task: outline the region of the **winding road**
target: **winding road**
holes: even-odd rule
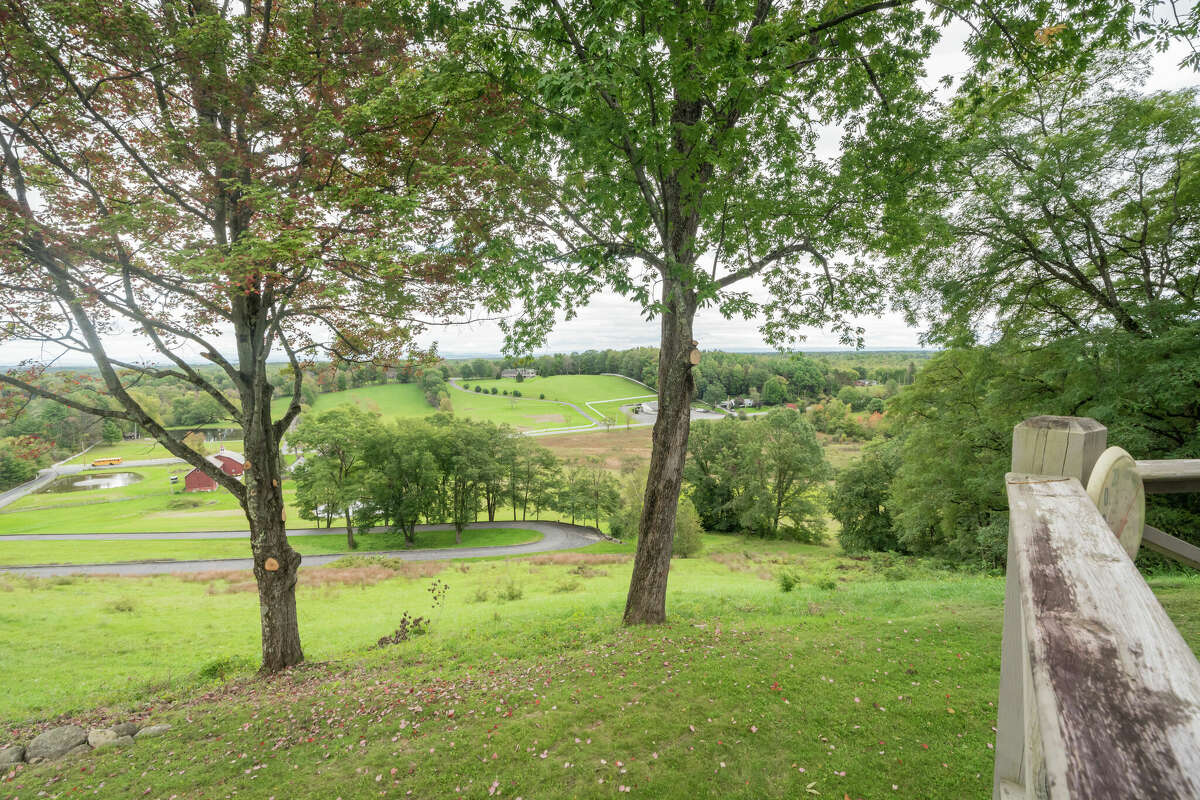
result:
[[[443,560],[535,554],[583,547],[604,540],[594,530],[564,523],[540,521],[499,521],[474,523],[467,528],[514,528],[542,533],[543,539],[519,545],[411,550],[359,551],[304,556],[302,567],[319,566],[349,555],[377,555],[412,561]],[[68,575],[144,575],[217,570],[248,570],[252,568],[252,558],[224,559],[135,561],[101,564],[66,564],[0,567],[0,574],[7,573],[44,577]],[[248,531],[208,531],[208,532],[116,534],[40,534],[5,536],[1,540],[56,540],[223,539],[248,537]],[[289,536],[325,535],[337,533],[337,529],[298,529],[289,532]],[[451,525],[417,525],[417,531],[448,530]]]

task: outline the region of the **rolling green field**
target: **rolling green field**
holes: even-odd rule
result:
[[[500,391],[518,389],[523,395],[536,397],[544,393],[547,400],[559,400],[573,403],[582,407],[588,402],[634,397],[653,397],[655,393],[644,386],[622,377],[599,375],[560,375],[558,376],[529,378],[519,382],[515,379],[463,379],[459,383],[482,386],[489,390],[495,385]]]
[[[267,681],[252,677],[258,653],[258,608],[253,586],[237,575],[39,581],[1,577],[0,672],[12,677],[0,699],[1,740],[28,741],[38,728],[30,722],[65,714],[86,727],[134,717],[175,726],[165,737],[71,761],[21,767],[2,784],[5,796],[92,794],[191,798],[460,797],[609,797],[627,793],[654,798],[722,797],[983,798],[990,797],[1004,579],[940,570],[922,562],[884,557],[850,560],[826,548],[708,536],[702,557],[673,561],[666,626],[625,628],[619,624],[630,568],[630,547],[604,544],[589,551],[515,560],[405,566],[398,571],[380,564],[303,570],[298,593],[301,631],[309,664]],[[1200,642],[1200,579],[1152,579],[1153,586],[1189,641]],[[431,618],[427,634],[379,650],[371,647],[406,612]],[[435,578],[449,585],[445,606],[431,610],[429,586]],[[794,591],[782,592],[776,576],[786,569],[798,579]]]
[[[54,541],[6,541],[0,536],[0,566],[106,563],[146,560],[173,560],[247,558],[250,554],[248,541],[243,539],[175,540],[151,539],[140,540]],[[454,530],[417,532],[416,547],[422,549],[515,545],[541,540],[541,534],[532,531],[504,528],[500,529],[469,529],[464,531],[462,543],[456,543]],[[295,536],[288,540],[303,555],[348,552],[346,534],[334,527],[329,535]],[[373,551],[406,549],[401,534],[370,533],[355,536],[359,554]]]
[[[235,498],[226,491],[182,493],[183,476],[192,468],[184,463],[169,465],[132,468],[128,470],[143,476],[141,481],[118,488],[58,493],[36,493],[28,495],[0,510],[0,534],[48,533],[170,532],[196,530],[236,530],[245,528],[246,520]],[[285,482],[284,495],[289,520],[299,520],[299,514],[293,503],[294,488]],[[117,470],[88,470],[78,475],[100,475]],[[179,483],[173,486],[168,480],[172,474],[180,477]]]
[[[460,391],[451,387],[450,398],[455,414],[462,417],[510,425],[519,430],[539,430],[566,426],[587,425],[589,421],[568,407],[526,396],[519,398]],[[335,407],[352,403],[368,410],[377,411],[383,419],[419,418],[435,414],[436,410],[428,403],[417,385],[399,383],[366,387],[319,395],[311,410],[317,413]],[[277,400],[276,415],[281,414],[284,402]]]
[[[355,404],[365,409],[378,412],[385,419],[424,417],[435,412],[416,384],[393,384],[375,385],[318,395],[312,407],[312,411],[319,412],[342,405]],[[273,404],[273,414],[275,418],[281,417],[291,398],[276,398]]]
[[[112,445],[102,444],[96,445],[85,453],[68,460],[66,464],[91,464],[93,460],[100,458],[120,457],[127,461],[169,458],[175,457],[156,441],[148,439],[120,441]],[[242,450],[242,441],[211,441],[205,443],[209,453],[216,453],[221,446],[238,452]]]

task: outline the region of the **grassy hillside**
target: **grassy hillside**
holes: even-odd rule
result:
[[[535,430],[588,424],[587,420],[568,407],[527,396],[519,398],[470,392],[462,392],[452,388],[450,396],[455,414],[467,418],[511,425],[520,430]],[[437,412],[427,401],[417,384],[394,384],[377,385],[319,395],[311,410],[317,413],[335,407],[352,403],[379,413],[385,419],[421,418]],[[280,416],[286,401],[277,399],[274,414]]]
[[[599,375],[561,375],[557,376],[529,378],[519,382],[515,379],[500,379],[486,380],[466,379],[461,382],[473,385],[478,384],[488,389],[495,385],[500,391],[516,389],[528,396],[537,397],[541,394],[545,394],[546,399],[570,402],[582,406],[587,402],[642,396],[653,396],[654,392],[635,382],[622,377]]]
[[[81,761],[24,767],[5,784],[5,793],[31,797],[43,788],[64,796],[99,791],[109,796],[288,798],[429,797],[720,797],[985,798],[990,797],[1003,593],[1002,578],[942,572],[917,561],[844,559],[828,549],[708,536],[706,556],[673,563],[667,626],[627,629],[619,624],[630,567],[629,547],[613,546],[513,561],[326,568],[303,571],[298,599],[308,664],[267,682],[252,678],[258,650],[257,600],[244,575],[38,581],[3,578],[7,611],[0,611],[0,645],[0,670],[19,676],[0,697],[1,740],[28,741],[39,727],[27,721],[68,713],[85,727],[132,717],[175,725],[169,734],[128,749],[90,754]],[[1153,584],[1190,641],[1200,633],[1200,580],[1174,577]],[[394,629],[403,611],[432,617],[428,634],[380,650],[370,645]],[[428,587],[435,577],[450,586],[445,607],[431,611]],[[781,593],[776,575],[786,569],[798,578],[796,590]]]
[[[342,405],[355,404],[369,410],[376,411],[386,419],[420,417],[434,413],[417,384],[390,383],[392,384],[375,385],[318,395],[311,409],[318,412]],[[273,404],[273,415],[277,418],[283,415],[290,398],[276,398]]]
[[[112,444],[100,444],[93,447],[85,453],[68,460],[66,464],[91,464],[93,460],[100,458],[120,457],[127,461],[167,458],[175,457],[154,439],[139,439],[119,442]],[[207,441],[206,446],[210,452],[215,453],[222,446],[239,452],[243,449],[241,441]]]
[[[0,535],[23,533],[74,533],[141,532],[244,529],[246,525],[244,514],[232,495],[225,491],[182,493],[183,476],[192,469],[184,463],[171,465],[129,468],[131,472],[141,475],[143,480],[118,488],[56,493],[36,493],[28,495],[0,510]],[[299,514],[293,503],[294,489],[292,483],[284,482],[284,496],[289,519],[298,520]],[[89,470],[78,475],[103,475],[113,470]],[[172,475],[179,476],[179,483],[172,485],[169,480]]]

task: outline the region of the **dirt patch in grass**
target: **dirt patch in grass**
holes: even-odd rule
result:
[[[524,560],[528,563],[539,565],[585,565],[625,563],[633,559],[631,554],[612,554],[564,552],[536,556]]]
[[[756,557],[752,558],[740,553],[726,552],[709,553],[708,558],[719,563],[735,572],[751,573],[764,580],[774,580],[775,575],[772,569],[767,565],[771,563],[785,563],[787,559],[774,559],[768,560]]]
[[[399,577],[414,579],[433,577],[444,570],[448,564],[441,561],[403,561],[396,559],[379,559],[374,561],[387,563],[362,563],[351,566],[328,566],[320,568],[303,570],[299,573],[298,584],[308,587],[347,586],[372,586],[384,580]],[[173,576],[186,582],[208,584],[208,594],[248,592],[258,590],[251,572],[244,570],[215,570],[190,573],[174,573]],[[365,562],[369,559],[357,559]]]

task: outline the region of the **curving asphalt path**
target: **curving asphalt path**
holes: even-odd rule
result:
[[[413,561],[442,560],[536,554],[582,547],[604,540],[595,530],[563,523],[539,521],[475,522],[467,528],[516,528],[538,532],[544,536],[541,540],[520,545],[413,550],[360,551],[332,554],[308,555],[303,557],[302,567],[319,566],[349,555],[379,555]],[[48,565],[13,567],[0,567],[0,574],[7,573],[44,577],[68,575],[144,575],[217,570],[251,570],[253,563],[251,558],[175,561],[149,561],[96,564]],[[178,535],[168,534],[90,534],[29,536],[24,538],[60,539],[65,537],[110,539],[149,538],[236,538],[248,536],[248,531],[235,532],[204,532]],[[422,525],[417,530],[447,530],[451,525]],[[300,531],[291,531],[288,535],[316,535],[311,528]],[[4,540],[19,538],[7,535]],[[334,532],[322,529],[321,533]]]

